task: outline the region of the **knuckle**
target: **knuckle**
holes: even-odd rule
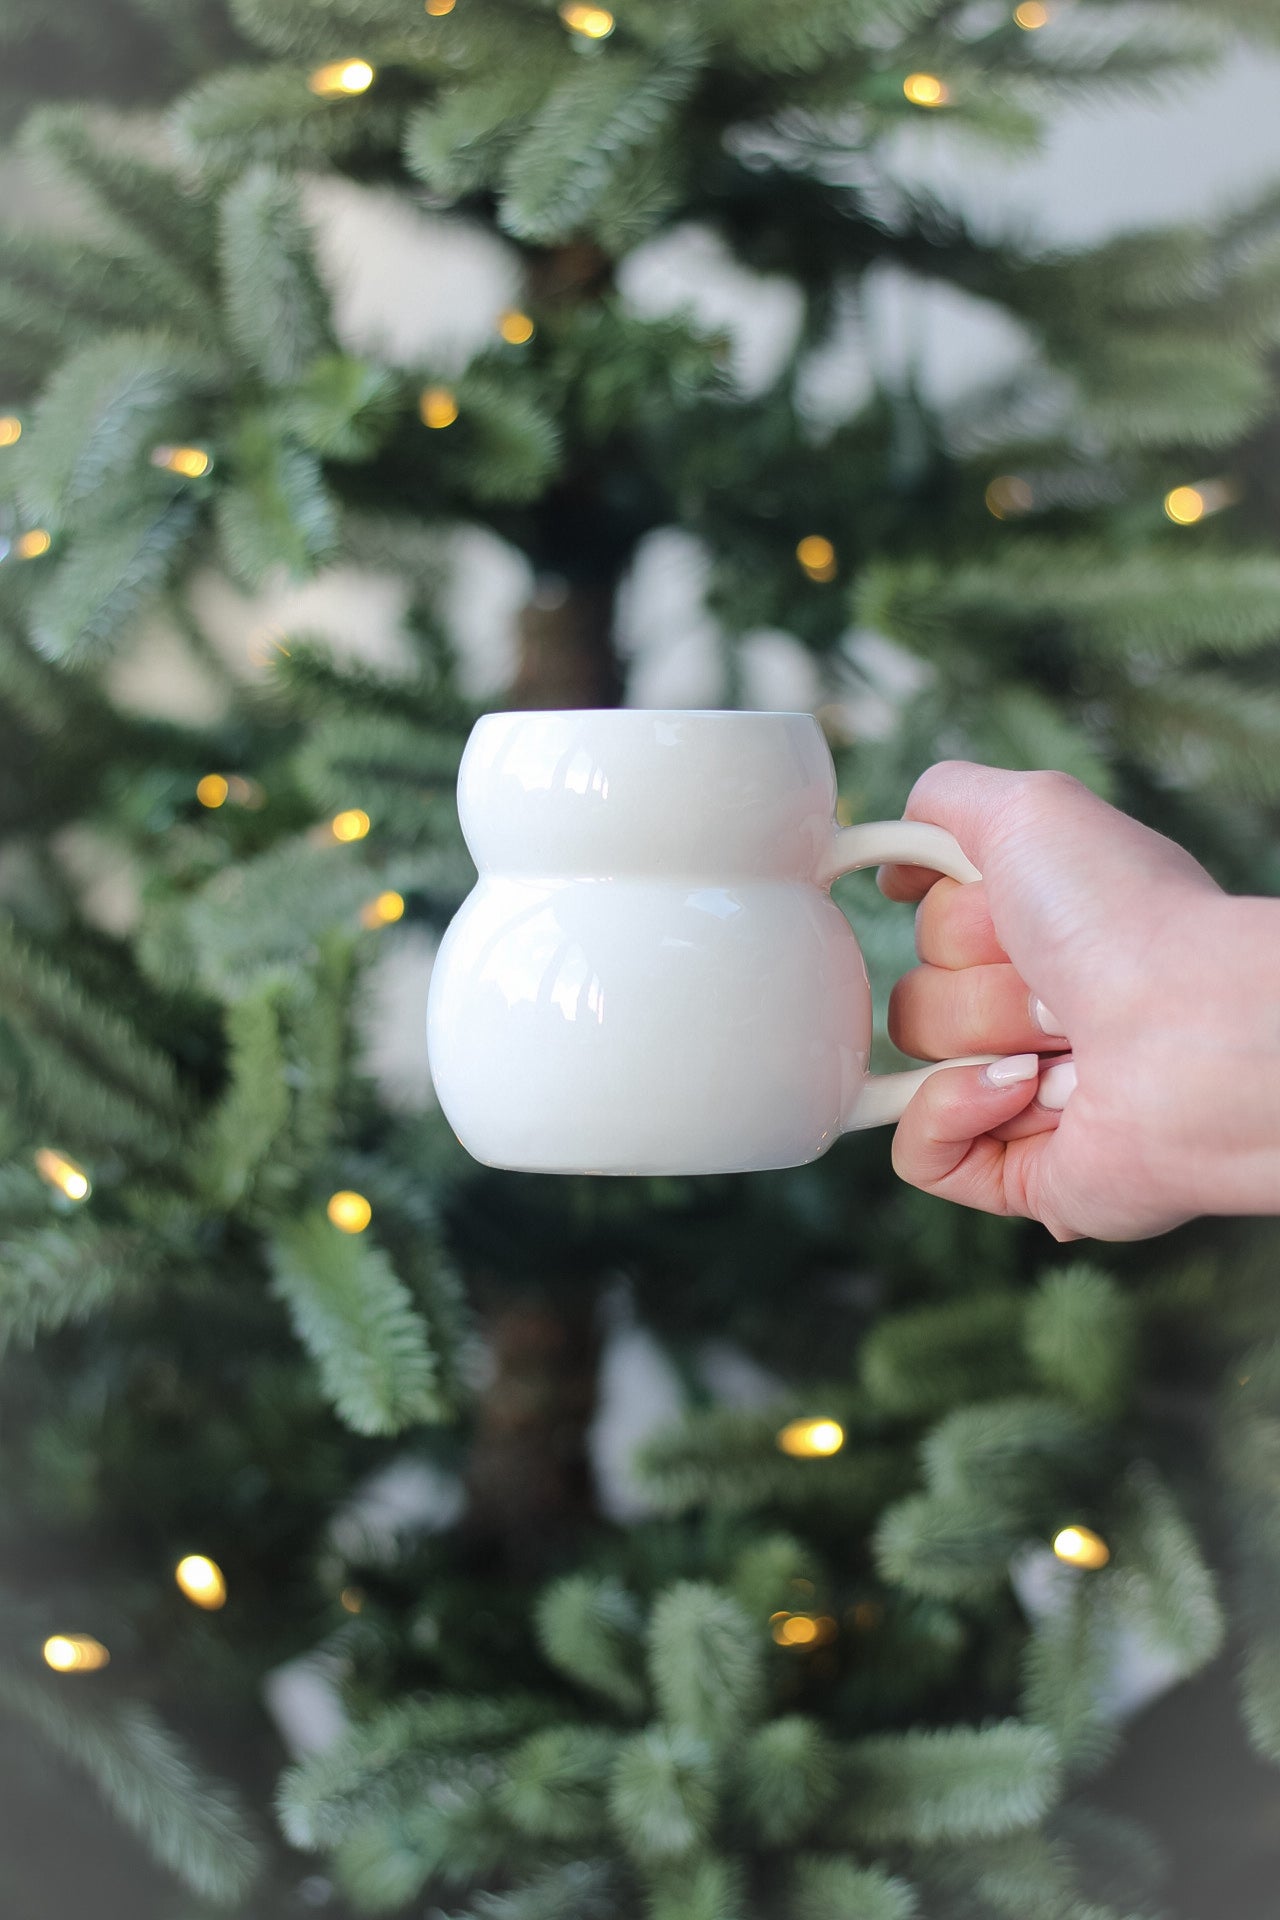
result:
[[[1057,806],[1064,799],[1086,791],[1082,783],[1074,776],[1058,769],[1038,769],[1026,771],[1018,776],[1023,800],[1038,806]]]

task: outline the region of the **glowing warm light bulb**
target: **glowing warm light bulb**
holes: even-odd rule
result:
[[[154,448],[150,456],[151,463],[157,467],[190,478],[198,478],[207,473],[212,465],[212,457],[204,450],[196,447],[162,445]]]
[[[91,1182],[85,1170],[69,1157],[52,1148],[44,1147],[37,1150],[34,1156],[35,1169],[42,1180],[62,1193],[65,1198],[78,1203],[88,1198],[92,1190]]]
[[[7,415],[0,417],[0,448],[7,447],[15,444],[21,437],[23,429],[21,420],[17,416]]]
[[[330,824],[332,833],[335,839],[341,842],[353,842],[366,837],[370,830],[371,823],[369,815],[361,808],[344,809],[335,815]]]
[[[1110,1550],[1105,1542],[1097,1533],[1082,1525],[1072,1525],[1059,1531],[1052,1542],[1054,1554],[1065,1563],[1074,1566],[1094,1570],[1104,1567],[1110,1559]]]
[[[918,72],[907,75],[903,83],[903,92],[908,101],[914,105],[926,108],[936,108],[947,103],[949,95],[946,85],[935,75]]]
[[[14,550],[18,557],[25,560],[34,559],[48,552],[52,544],[52,537],[46,529],[36,528],[22,533],[14,543]]]
[[[362,58],[328,63],[313,71],[307,82],[311,91],[324,97],[336,97],[357,95],[367,90],[375,79],[375,68]]]
[[[801,1458],[827,1457],[836,1454],[844,1445],[845,1435],[841,1425],[831,1418],[799,1418],[788,1423],[777,1433],[776,1442],[779,1449],[792,1457]]]
[[[1182,485],[1174,488],[1166,494],[1163,504],[1167,517],[1177,525],[1191,525],[1203,518],[1206,511],[1206,501],[1201,491],[1194,486]]]
[[[229,781],[220,773],[210,773],[202,777],[197,783],[195,791],[197,799],[202,806],[211,810],[219,808],[226,802],[230,791]]]
[[[423,390],[419,398],[419,416],[428,428],[442,429],[452,425],[457,418],[459,410],[455,396],[450,390],[442,387],[431,387]]]
[[[392,924],[401,919],[405,911],[405,901],[401,894],[393,890],[388,890],[381,893],[361,909],[360,918],[363,925],[372,929]]]
[[[998,475],[985,488],[984,501],[988,511],[998,519],[1004,519],[1030,511],[1034,504],[1034,495],[1030,484],[1020,475]]]
[[[1039,0],[1021,0],[1020,4],[1015,7],[1012,16],[1018,27],[1030,31],[1036,30],[1046,25],[1050,18],[1050,9]]]
[[[826,1644],[835,1637],[838,1631],[837,1623],[832,1616],[785,1612],[773,1615],[770,1622],[772,1638],[780,1646],[795,1648],[811,1648]]]
[[[108,1649],[91,1635],[52,1635],[43,1643],[42,1656],[49,1667],[58,1672],[83,1672],[99,1670],[109,1664],[110,1656]]]
[[[803,571],[813,580],[823,582],[833,579],[837,570],[836,553],[833,543],[823,535],[810,534],[800,540],[795,550],[797,560]]]
[[[614,15],[605,8],[587,4],[577,4],[572,0],[567,0],[559,9],[560,19],[569,29],[587,38],[595,40],[603,39],[612,33],[616,24]]]
[[[525,345],[534,336],[535,328],[533,320],[525,313],[517,309],[507,309],[499,316],[497,324],[498,331],[503,340],[514,345]]]
[[[445,17],[455,9],[456,0],[425,0],[425,12],[431,17]]]
[[[216,1562],[205,1555],[187,1555],[179,1561],[174,1571],[175,1582],[186,1598],[202,1609],[212,1611],[221,1609],[226,1602],[227,1592],[225,1577]]]
[[[360,1193],[349,1190],[341,1190],[331,1195],[326,1208],[328,1219],[337,1229],[352,1235],[363,1232],[369,1225],[372,1215],[372,1208],[368,1200]]]
[[[357,1615],[364,1609],[364,1594],[360,1588],[353,1586],[343,1588],[339,1596],[339,1603],[346,1612],[353,1615]]]

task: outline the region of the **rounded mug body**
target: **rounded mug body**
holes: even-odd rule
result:
[[[480,878],[446,933],[433,970],[427,1012],[431,1073],[446,1117],[472,1156],[495,1166],[535,1171],[637,1174],[747,1171],[801,1164],[823,1153],[840,1131],[866,1074],[871,1032],[871,995],[857,939],[819,877],[834,832],[835,776],[828,747],[812,715],[607,710],[489,714],[476,724],[460,766],[458,807]]]

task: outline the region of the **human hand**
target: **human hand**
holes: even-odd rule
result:
[[[990,1066],[934,1073],[913,1097],[894,1135],[894,1167],[907,1182],[963,1205],[1038,1220],[1057,1238],[1135,1239],[1162,1232],[1199,1213],[1280,1210],[1280,901],[1233,899],[1183,848],[1104,803],[1073,778],[1054,772],[1017,773],[956,761],[932,766],[913,787],[904,816],[948,828],[984,875],[968,886],[910,866],[882,867],[879,885],[894,900],[919,900],[915,940],[921,963],[897,984],[890,1003],[889,1034],[903,1051],[928,1060],[975,1052],[1005,1056]]]

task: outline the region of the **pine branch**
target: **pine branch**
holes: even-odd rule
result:
[[[55,531],[70,524],[82,532],[87,521],[121,518],[120,490],[155,485],[146,453],[158,440],[180,438],[183,416],[211,383],[208,362],[201,362],[190,345],[163,333],[129,332],[93,341],[64,362],[50,380],[18,451],[21,496],[30,519]]]
[[[1118,1413],[1130,1391],[1136,1356],[1136,1319],[1132,1301],[1108,1274],[1086,1262],[1077,1262],[1044,1275],[1026,1306],[1026,1351],[1046,1388],[1075,1403],[1084,1413],[1105,1417]]]
[[[729,1748],[760,1713],[763,1691],[762,1641],[758,1629],[731,1597],[710,1584],[682,1581],[662,1591],[653,1607],[649,1627],[649,1666],[652,1685],[661,1716],[670,1727],[690,1731],[717,1754]]]
[[[196,1158],[199,1185],[215,1207],[230,1210],[259,1191],[280,1193],[285,1184],[267,1160],[289,1117],[289,1099],[278,1011],[272,994],[265,993],[231,1004],[226,1015],[229,1050],[229,1084],[219,1104],[209,1118]]]
[[[1027,1532],[998,1507],[993,1513],[990,1503],[917,1495],[888,1506],[876,1527],[873,1543],[877,1568],[885,1581],[931,1600],[984,1600],[1006,1584],[1010,1558],[1024,1542]]]
[[[1062,1610],[1037,1622],[1023,1652],[1021,1708],[1028,1719],[1051,1734],[1063,1763],[1075,1775],[1092,1773],[1106,1761],[1116,1744],[1116,1730],[1103,1709],[1109,1682],[1107,1635],[1114,1632],[1115,1614],[1109,1603],[1109,1587],[1072,1578],[1062,1581]]]
[[[225,193],[220,204],[220,253],[225,314],[229,331],[245,360],[269,385],[278,387],[299,382],[317,356],[335,350],[328,323],[328,303],[315,265],[311,232],[303,218],[297,187],[274,169],[261,165],[249,168]]]
[[[688,95],[696,79],[696,65],[690,53],[671,53],[660,65],[639,57],[616,53],[592,63],[556,85],[505,158],[498,218],[504,229],[518,239],[546,244],[568,239],[589,220],[596,203],[624,164],[633,164],[640,153],[655,149],[666,135],[675,107]]]
[[[465,1911],[448,1916],[446,1920],[618,1920],[617,1890],[608,1865],[599,1861],[577,1861],[565,1866],[553,1868],[528,1884],[505,1893],[478,1893]]]
[[[418,1422],[440,1419],[442,1411],[436,1384],[437,1365],[428,1343],[426,1327],[385,1254],[362,1237],[341,1232],[316,1212],[277,1232],[271,1251],[275,1292],[287,1303],[296,1333],[317,1364],[324,1392],[345,1424],[361,1434],[392,1433]]]
[[[652,1496],[668,1511],[679,1512],[704,1504],[734,1511],[773,1506],[801,1510],[810,1506],[841,1512],[847,1517],[875,1511],[902,1483],[902,1466],[897,1450],[862,1442],[824,1458],[797,1460],[780,1452],[776,1436],[792,1410],[777,1409],[773,1414],[719,1407],[691,1415],[647,1441],[637,1455],[636,1468]]]
[[[196,1894],[220,1906],[234,1907],[246,1896],[258,1870],[258,1853],[236,1801],[225,1786],[199,1774],[175,1739],[142,1707],[121,1702],[102,1707],[77,1699],[74,1708],[51,1687],[12,1671],[0,1673],[0,1707],[21,1720],[65,1761],[86,1775],[117,1816],[136,1833],[150,1854]]]
[[[235,478],[218,491],[215,508],[220,544],[228,569],[248,587],[260,587],[277,569],[301,579],[333,555],[337,542],[337,516],[334,502],[325,484],[320,463],[314,454],[280,436],[273,421],[264,415],[244,415],[229,452]]]
[[[744,1872],[739,1861],[702,1853],[695,1857],[645,1874],[648,1896],[646,1912],[647,1920],[744,1920]]]
[[[1116,557],[1088,543],[1026,539],[1011,542],[999,558],[953,566],[927,560],[871,567],[859,590],[859,618],[927,655],[944,655],[960,640],[989,649],[993,634],[1066,634],[1103,658],[1138,651],[1151,662],[1175,662],[1200,652],[1246,653],[1274,642],[1280,633],[1280,563],[1264,554],[1192,554],[1161,546]]]
[[[28,354],[35,376],[28,384],[41,387],[56,359],[97,341],[102,336],[160,321],[189,336],[192,331],[190,316],[174,303],[170,288],[157,281],[149,261],[47,233],[0,233],[0,328]],[[11,382],[22,380],[15,352],[5,354]]]
[[[572,1681],[604,1696],[628,1714],[640,1713],[645,1705],[645,1691],[637,1675],[641,1648],[641,1616],[636,1602],[616,1580],[587,1573],[567,1576],[544,1591],[538,1603],[535,1622],[546,1658]]]
[[[34,644],[49,659],[75,668],[96,663],[117,644],[124,630],[164,590],[195,519],[196,507],[192,499],[176,496],[73,537],[69,552],[57,562],[47,580],[32,597],[31,636]]]
[[[462,743],[457,736],[423,724],[420,720],[386,713],[338,712],[315,722],[295,764],[299,782],[318,807],[329,811],[351,804],[354,795],[390,840],[407,847],[442,840],[456,842],[459,836],[455,795]]]
[[[1268,802],[1280,798],[1280,696],[1270,686],[1238,684],[1221,673],[1166,672],[1155,678],[1117,688],[1110,700],[1118,746],[1164,776],[1170,773],[1193,786],[1228,797]]]
[[[377,153],[392,159],[398,147],[401,108],[384,101],[376,85],[366,94],[334,100],[319,97],[308,88],[306,69],[292,64],[224,69],[198,85],[179,102],[172,117],[173,134],[180,156],[210,174],[231,176],[253,160],[301,169]]]
[[[368,1815],[416,1803],[436,1780],[447,1780],[462,1757],[501,1753],[548,1720],[548,1709],[529,1696],[515,1694],[474,1696],[444,1695],[384,1709],[366,1724],[350,1730],[333,1746],[283,1773],[276,1807],[285,1837],[296,1847],[315,1850],[346,1839]]]
[[[338,1847],[334,1861],[336,1882],[350,1904],[363,1913],[403,1908],[432,1882],[458,1886],[497,1874],[528,1873],[538,1864],[533,1846],[511,1830],[495,1805],[490,1763],[455,1760],[447,1783],[442,1781],[433,1796],[419,1803],[369,1816]]]
[[[499,1791],[499,1801],[515,1826],[535,1840],[593,1849],[603,1842],[608,1834],[607,1782],[620,1737],[608,1729],[583,1726],[559,1726],[535,1732],[508,1757]]]
[[[878,1735],[854,1743],[845,1750],[848,1808],[843,1822],[851,1839],[876,1846],[901,1842],[924,1845],[996,1835],[1036,1824],[1056,1802],[1060,1787],[1058,1758],[1051,1737],[1041,1729],[1008,1720],[988,1726]]]
[[[457,200],[496,181],[505,155],[544,100],[554,75],[563,65],[563,51],[540,40],[524,50],[524,57],[513,54],[496,73],[468,79],[443,92],[433,101],[416,109],[407,120],[404,141],[405,166],[436,193]]]
[[[920,1449],[927,1483],[935,1499],[1003,1513],[1014,1519],[1034,1517],[1098,1460],[1098,1433],[1078,1413],[1056,1401],[1025,1397],[956,1409],[929,1433]]]
[[[69,971],[7,929],[0,927],[0,1006],[12,1040],[3,1080],[18,1084],[32,1124],[62,1138],[67,1146],[127,1148],[148,1158],[163,1157],[172,1151],[174,1135],[184,1119],[185,1105],[169,1058],[141,1038],[134,1023],[123,1013],[83,988]]]
[[[0,1351],[9,1342],[30,1346],[37,1334],[84,1321],[108,1308],[128,1304],[132,1297],[150,1287],[157,1276],[159,1256],[153,1235],[122,1228],[102,1228],[87,1220],[6,1233],[0,1240]]]
[[[629,1737],[620,1750],[612,1773],[611,1804],[614,1824],[625,1848],[639,1861],[664,1863],[684,1859],[700,1845],[711,1825],[715,1804],[712,1765],[707,1747],[686,1729],[667,1729],[655,1726]]]
[[[23,125],[23,140],[29,151],[47,161],[114,225],[121,239],[145,258],[151,273],[161,270],[177,309],[197,320],[201,309],[213,299],[215,290],[211,269],[214,235],[213,209],[205,195],[170,171],[135,156],[120,139],[112,140],[99,125],[90,128],[78,106],[38,108]]]
[[[1137,1467],[1128,1475],[1125,1510],[1116,1527],[1112,1546],[1123,1611],[1161,1646],[1178,1656],[1184,1673],[1193,1673],[1213,1659],[1221,1649],[1225,1628],[1214,1579],[1187,1521],[1167,1487],[1149,1467]]]
[[[838,1794],[839,1776],[836,1751],[818,1721],[798,1713],[774,1718],[752,1731],[731,1757],[734,1799],[763,1846],[788,1849],[811,1833]]]
[[[185,909],[186,934],[197,957],[202,978],[211,990],[230,999],[276,987],[296,988],[300,971],[314,967],[331,945],[354,943],[359,931],[358,913],[370,894],[370,877],[347,849],[309,846],[299,840],[282,840],[264,854],[241,862],[207,883]]]
[[[866,1867],[839,1856],[813,1856],[796,1860],[787,1920],[915,1920],[920,1910],[916,1894],[904,1881],[875,1867]]]
[[[879,1317],[864,1340],[859,1353],[860,1381],[877,1406],[894,1415],[919,1417],[941,1414],[961,1402],[990,1398],[1025,1384],[1025,1367],[1018,1340],[1023,1309],[1022,1297],[1012,1292],[968,1297],[964,1299]]]
[[[1052,768],[1072,774],[1105,800],[1114,797],[1115,775],[1101,746],[1090,740],[1080,723],[1034,688],[1015,682],[985,688],[964,714],[976,755],[991,764],[1016,769]]]

